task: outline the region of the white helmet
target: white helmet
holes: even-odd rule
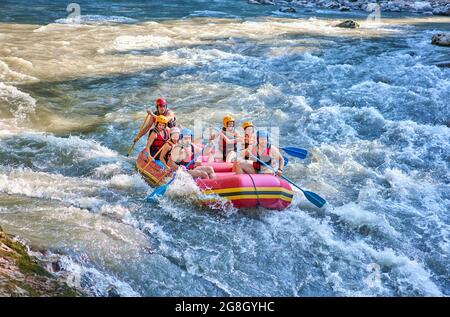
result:
[[[172,134],[176,133],[180,134],[180,129],[178,127],[174,127],[170,129],[170,134]]]

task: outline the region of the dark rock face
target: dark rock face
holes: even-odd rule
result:
[[[373,5],[377,5],[382,12],[412,12],[439,15],[450,16],[450,5],[449,0],[375,0],[310,0],[246,0],[252,4],[256,4],[294,6],[309,8],[317,8],[338,9],[342,11],[357,10],[364,10],[369,12],[373,11]]]
[[[347,20],[345,21],[340,23],[336,25],[336,27],[345,28],[350,28],[355,29],[353,28],[358,28],[361,26],[358,23],[352,20]]]
[[[436,64],[437,67],[444,68],[450,68],[450,62],[445,62],[447,63],[440,63]]]
[[[439,33],[432,36],[431,44],[441,46],[450,46],[450,34]]]
[[[275,3],[273,1],[269,0],[248,0],[248,3],[253,4],[271,5],[275,5]]]
[[[444,6],[437,7],[433,9],[433,14],[436,15],[450,16],[450,3]]]
[[[279,9],[280,12],[287,13],[296,13],[297,11],[297,10],[291,7],[283,7]]]

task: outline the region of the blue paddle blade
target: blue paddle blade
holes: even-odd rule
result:
[[[289,161],[287,157],[285,156],[283,156],[284,162],[284,166],[287,166]]]
[[[165,170],[165,167],[163,163],[159,160],[154,160],[155,163],[163,170]]]
[[[292,147],[285,147],[281,149],[286,152],[286,153],[290,155],[301,159],[305,159],[307,157],[308,151],[304,149]]]
[[[151,193],[147,196],[147,202],[154,203],[158,197],[163,196],[167,190],[168,184],[166,184],[157,188]]]
[[[151,193],[147,196],[147,202],[154,203],[158,197],[163,196],[165,193],[169,185],[175,180],[176,176],[176,174],[175,174],[172,179],[165,184],[157,188]]]
[[[303,192],[306,198],[312,203],[319,208],[321,208],[326,202],[323,198],[316,194],[316,193],[308,191],[305,191]]]

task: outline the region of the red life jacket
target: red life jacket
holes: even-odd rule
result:
[[[261,159],[259,153],[259,144],[258,144],[256,153],[257,158],[261,160],[268,165],[271,166],[272,160],[272,159],[270,156],[271,143],[270,145],[269,143],[267,147],[266,148],[266,155],[269,156],[269,160],[267,162]],[[256,171],[259,172],[260,172],[263,165],[258,161],[254,162],[253,161],[253,166]]]
[[[159,131],[156,127],[150,131],[149,138],[151,134],[151,133],[155,132],[156,133],[156,137],[151,146],[150,147],[150,154],[153,156],[155,160],[160,158],[159,157],[159,151],[162,147],[169,139],[169,134],[165,128],[163,131]],[[155,157],[154,156],[158,153],[157,157]]]

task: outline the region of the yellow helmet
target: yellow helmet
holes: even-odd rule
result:
[[[230,115],[226,115],[223,120],[223,126],[226,128],[229,122],[233,122],[236,120]]]
[[[253,123],[249,121],[247,121],[243,123],[242,126],[242,127],[244,130],[248,127],[254,127]]]
[[[156,117],[156,124],[161,123],[163,123],[167,125],[168,124],[168,120],[166,116],[162,115],[160,115]]]

